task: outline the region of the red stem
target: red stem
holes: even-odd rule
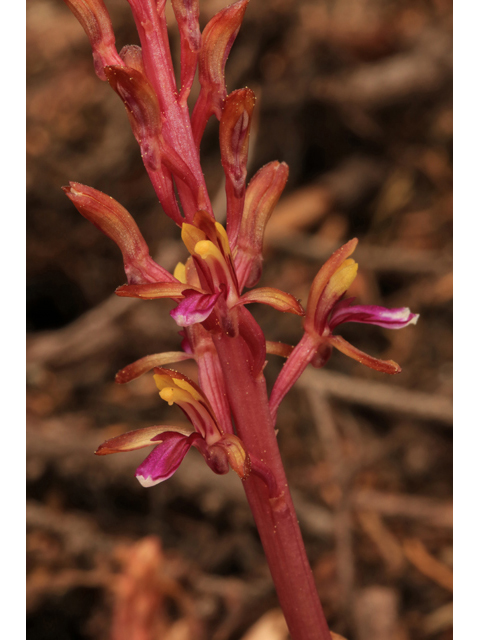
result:
[[[214,335],[214,340],[224,375],[229,382],[227,392],[238,434],[250,454],[268,466],[280,490],[280,496],[271,497],[264,481],[253,473],[244,481],[245,492],[257,526],[280,602],[291,636],[293,640],[332,640],[318,596],[304,546],[279,451],[273,423],[269,408],[265,380],[262,374],[254,379],[250,369],[248,348],[241,337],[231,338],[222,333]]]

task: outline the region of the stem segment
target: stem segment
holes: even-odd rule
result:
[[[269,408],[265,380],[262,374],[254,378],[251,372],[249,351],[242,337],[229,337],[222,333],[213,335],[225,379],[231,381],[227,386],[228,397],[235,421],[237,432],[249,453],[269,467],[279,489],[279,496],[271,496],[264,481],[252,473],[244,482],[245,492],[257,526],[284,615],[293,640],[332,640],[318,596],[300,532],[278,447],[272,419]]]

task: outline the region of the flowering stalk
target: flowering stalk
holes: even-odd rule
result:
[[[190,430],[162,424],[126,433],[102,444],[95,453],[105,455],[154,446],[135,474],[143,486],[150,487],[167,479],[175,472],[191,446],[197,449],[214,472],[221,475],[232,468],[241,478],[266,554],[281,605],[293,640],[329,640],[330,636],[304,548],[277,443],[275,421],[279,404],[309,363],[318,368],[325,365],[334,347],[363,364],[385,373],[399,373],[400,367],[392,361],[381,361],[356,349],[333,331],[344,322],[370,323],[395,330],[416,322],[418,316],[405,309],[390,310],[374,306],[354,305],[345,295],[359,267],[350,257],[358,241],[353,239],[333,254],[314,279],[305,312],[293,295],[268,287],[254,288],[261,276],[264,229],[288,179],[288,166],[275,161],[261,168],[246,186],[249,132],[256,97],[249,88],[227,93],[224,76],[225,63],[243,18],[249,0],[240,0],[217,13],[200,34],[198,0],[171,0],[180,35],[181,57],[180,89],[176,87],[165,19],[165,0],[129,0],[142,46],[127,46],[117,54],[110,18],[102,0],[65,0],[82,24],[92,44],[95,70],[100,79],[107,81],[123,101],[148,174],[165,213],[181,227],[181,237],[191,257],[171,274],[153,260],[133,217],[116,201],[92,188],[73,182],[63,189],[81,214],[117,243],[122,253],[128,283],[117,288],[117,295],[145,299],[170,298],[178,304],[169,314],[181,329],[181,350],[145,356],[117,373],[116,381],[122,385],[152,370],[161,399],[182,409],[191,424]],[[206,123],[213,114],[219,121],[221,161],[226,177],[227,229],[215,221],[199,160],[199,148]],[[304,335],[296,347],[266,341],[264,334],[245,306],[254,302],[267,304],[278,310],[304,317]],[[268,399],[263,371],[267,352],[282,356],[287,360]],[[165,366],[188,359],[196,360],[199,384]],[[190,118],[187,100],[197,68],[201,89]]]

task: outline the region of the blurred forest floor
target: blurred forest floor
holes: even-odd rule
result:
[[[404,372],[390,379],[335,353],[325,370],[307,370],[279,410],[278,436],[313,571],[331,628],[351,640],[449,640],[452,636],[452,518],[451,495],[452,270],[451,263],[452,184],[451,3],[447,0],[252,0],[227,65],[228,89],[250,86],[258,96],[249,177],[266,162],[277,159],[291,166],[288,186],[269,224],[263,283],[286,290],[306,302],[311,281],[328,254],[351,237],[359,236],[359,275],[350,292],[363,303],[409,307],[422,315],[417,326],[396,332],[365,325],[345,325],[342,334],[362,350],[401,363]],[[135,217],[154,255],[168,269],[186,256],[176,227],[160,210],[119,99],[94,73],[87,38],[61,0],[28,0],[28,72],[27,461],[27,627],[29,640],[284,640],[288,637],[256,532],[237,476],[214,476],[194,450],[171,480],[145,491],[133,477],[144,451],[98,459],[92,452],[106,438],[141,426],[181,421],[181,413],[160,402],[150,375],[121,388],[113,382],[115,371],[145,354],[179,348],[179,339],[166,302],[116,298],[111,292],[125,281],[119,249],[80,216],[59,188],[73,179],[116,197]],[[218,125],[211,120],[202,145],[203,168],[219,219],[225,206],[218,148]],[[254,309],[268,339],[296,343],[302,334],[299,318]],[[119,46],[138,41],[126,0],[108,0]],[[201,0],[202,24],[228,2]],[[270,386],[283,363],[273,355],[265,371]],[[178,63],[179,43],[169,5],[172,47]],[[193,364],[178,368],[194,378]]]

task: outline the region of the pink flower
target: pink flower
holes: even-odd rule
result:
[[[237,335],[241,330],[239,316],[243,305],[256,302],[270,305],[280,311],[303,315],[303,308],[293,296],[277,289],[269,287],[258,288],[241,295],[227,233],[222,225],[214,221],[206,211],[198,211],[193,220],[193,224],[184,222],[182,226],[182,239],[191,256],[185,265],[180,263],[175,270],[174,275],[175,282],[163,282],[133,285],[123,285],[116,290],[117,295],[153,299],[167,297],[177,300],[180,304],[170,313],[180,327],[187,327],[202,323],[210,331],[222,330],[229,335]],[[243,324],[250,323],[249,318],[243,313]]]
[[[232,433],[226,432],[216,419],[211,405],[198,386],[180,373],[167,369],[155,368],[155,381],[160,393],[160,397],[171,405],[175,403],[180,407],[192,424],[192,430],[187,430],[173,426],[153,426],[129,432],[108,440],[99,447],[95,454],[102,455],[130,451],[154,445],[154,449],[136,470],[136,477],[143,486],[148,487],[155,485],[171,477],[181,463],[191,446],[197,448],[204,457],[210,468],[217,474],[226,474],[231,466],[242,479],[250,473],[250,460],[239,438]]]
[[[417,322],[419,315],[413,313],[407,308],[388,309],[380,306],[360,305],[353,305],[354,298],[343,298],[357,275],[358,265],[350,256],[358,243],[358,239],[353,239],[334,252],[320,270],[311,286],[304,323],[304,336],[289,356],[273,388],[270,400],[270,406],[274,416],[282,399],[310,362],[316,368],[324,366],[330,357],[334,347],[346,355],[371,368],[384,373],[395,374],[401,371],[400,365],[391,360],[385,361],[369,355],[359,350],[339,335],[334,335],[333,330],[343,323],[352,322],[377,325],[388,329],[400,329]]]
[[[323,362],[330,346],[335,347],[350,357],[376,370],[391,374],[400,372],[400,366],[392,361],[383,361],[361,352],[341,337],[332,333],[333,329],[346,322],[356,322],[376,325],[392,329],[400,329],[417,322],[419,316],[410,312],[408,308],[389,309],[377,306],[351,306],[354,298],[344,299],[345,294],[357,275],[358,265],[350,256],[356,247],[358,240],[353,239],[334,252],[320,270],[311,286],[304,323],[305,330],[311,340],[319,345],[315,356]]]

